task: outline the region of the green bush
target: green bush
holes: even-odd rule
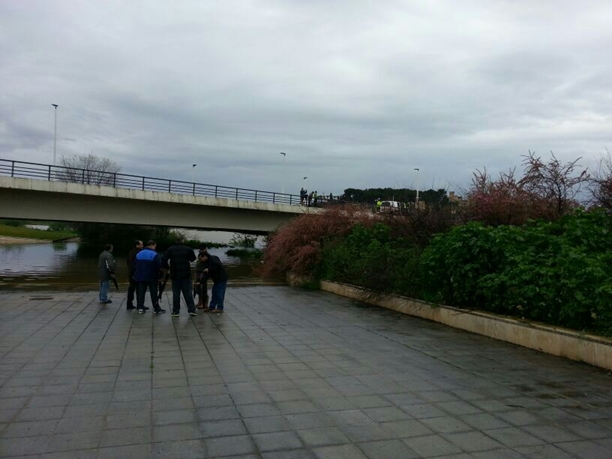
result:
[[[23,227],[28,223],[27,221],[10,219],[2,219],[0,222],[1,225],[12,227]]]
[[[454,229],[446,234],[437,236],[423,254],[420,264],[425,298],[461,307],[473,308],[511,315],[577,329],[597,330],[604,333],[612,332],[612,283],[609,272],[612,259],[611,217],[602,212],[578,212],[554,222],[530,222],[522,227],[504,226],[493,228],[474,223]]]
[[[409,295],[414,295],[418,294],[417,250],[409,246],[402,240],[391,237],[389,227],[381,223],[377,223],[373,227],[369,228],[362,225],[355,225],[347,237],[338,243],[326,247],[323,254],[319,277],[326,279],[358,285],[377,293],[397,293]]]

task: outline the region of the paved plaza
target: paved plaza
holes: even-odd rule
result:
[[[281,459],[500,458],[612,458],[612,377],[603,370],[539,353],[325,293],[285,287],[229,287],[225,315],[189,317],[183,308],[180,317],[141,315],[125,310],[125,293],[114,294],[112,305],[99,306],[96,292],[60,293],[0,293],[0,456],[38,458],[208,458],[216,457]]]

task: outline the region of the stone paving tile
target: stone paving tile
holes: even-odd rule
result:
[[[191,440],[189,441],[179,441],[155,443],[151,446],[151,457],[156,458],[169,458],[192,459],[200,459],[205,456],[205,448],[203,442],[200,440]]]
[[[355,302],[322,292],[309,292],[283,287],[246,287],[228,289],[226,314],[217,318],[202,314],[198,318],[138,315],[125,311],[125,294],[114,294],[112,306],[99,307],[96,292],[52,293],[53,301],[30,303],[28,293],[4,293],[0,308],[4,318],[0,325],[0,457],[89,458],[144,457],[321,458],[437,458],[515,459],[522,457],[587,458],[612,457],[612,378],[603,371],[374,307],[357,307]]]
[[[350,442],[349,438],[343,434],[341,430],[336,427],[328,427],[324,428],[299,430],[298,433],[303,442],[307,445],[313,447],[335,445],[351,443]]]
[[[431,436],[416,437],[402,440],[408,447],[422,457],[427,458],[442,456],[447,456],[456,453],[461,453],[462,451],[459,447],[438,435],[429,435]]]
[[[315,459],[316,457],[313,452],[305,449],[300,449],[298,450],[294,450],[271,452],[267,452],[263,453],[261,457],[264,459]],[[245,456],[235,459],[256,459],[261,456]]]
[[[151,443],[152,439],[151,431],[150,427],[133,427],[135,428],[123,429],[117,429],[107,430],[103,432],[102,439],[100,443],[100,447],[125,446],[130,445],[147,444]]]
[[[278,432],[266,433],[251,435],[260,452],[298,449],[302,447],[302,442],[296,433],[291,431],[284,432]]]
[[[359,448],[364,452],[369,459],[403,459],[420,458],[419,454],[410,448],[404,443],[398,440],[388,440],[384,441],[376,441],[358,444]]]
[[[254,443],[250,436],[246,435],[242,436],[218,437],[203,440],[206,446],[207,452],[210,457],[229,456],[243,455],[256,452],[257,451]]]

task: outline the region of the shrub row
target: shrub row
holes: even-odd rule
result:
[[[420,266],[424,298],[428,300],[463,307],[516,316],[571,328],[596,330],[608,334],[612,329],[612,280],[610,274],[612,255],[612,218],[601,211],[587,213],[578,212],[554,222],[531,222],[521,227],[501,226],[494,228],[475,223],[455,228],[448,233],[436,236],[421,257]]]
[[[424,250],[402,226],[415,225],[410,220],[378,221],[360,221],[336,214],[331,221],[318,216],[302,216],[297,225],[288,224],[271,239],[263,258],[268,266],[290,271],[293,265],[298,266],[300,274],[309,274],[316,278],[349,283],[367,288],[375,293],[394,293],[459,307],[494,312],[581,330],[588,330],[606,334],[612,334],[612,282],[610,270],[612,263],[612,217],[602,211],[584,212],[579,211],[554,222],[533,221],[521,226],[488,227],[480,223],[470,223],[433,236]]]

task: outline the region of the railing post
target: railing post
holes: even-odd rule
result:
[[[82,183],[85,184],[85,171],[83,168],[82,173]]]
[[[142,180],[142,191],[146,190],[145,189],[145,177],[143,177]]]
[[[273,193],[272,196],[272,202],[275,203],[275,199],[276,193]]]
[[[169,180],[169,185],[168,192],[171,193],[171,186],[172,182],[173,181]]]
[[[255,202],[257,202],[257,193],[258,193],[256,189],[255,194]]]
[[[218,186],[215,186],[215,198],[217,198],[218,194]]]
[[[12,163],[11,170],[11,177],[14,177],[15,163],[15,161],[10,162]]]
[[[116,187],[116,183],[117,175],[115,172],[113,175],[113,187]]]
[[[193,194],[195,197],[196,186],[195,181],[193,184]]]
[[[294,196],[290,195],[289,202],[290,205],[292,205],[292,197]]]
[[[51,170],[52,166],[49,166],[48,171],[48,181],[51,181]]]
[[[236,190],[236,200],[238,200],[239,189],[237,187]]]

